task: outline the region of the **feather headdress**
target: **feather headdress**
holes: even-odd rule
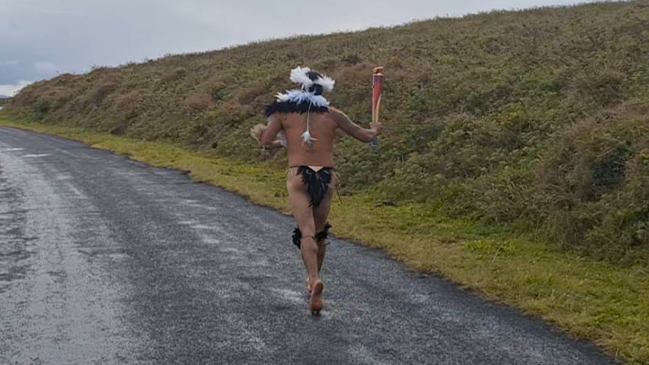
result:
[[[319,85],[323,90],[328,92],[332,91],[335,85],[335,80],[312,71],[307,67],[298,67],[292,70],[291,69],[290,79],[295,83],[301,84],[303,90],[307,90],[311,89],[315,85]]]

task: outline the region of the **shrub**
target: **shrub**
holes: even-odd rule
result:
[[[163,83],[171,83],[176,82],[186,77],[188,73],[187,69],[183,67],[178,67],[164,74],[161,79]]]
[[[39,99],[34,103],[33,107],[34,113],[34,117],[39,120],[43,120],[46,117],[50,110],[51,106],[49,101],[43,99]]]
[[[646,227],[649,220],[649,153],[649,108],[647,102],[625,104],[619,107],[601,112],[598,116],[583,121],[561,133],[548,150],[539,173],[539,186],[550,204],[547,215],[556,216],[549,229],[556,233],[561,241],[572,247],[582,247],[603,257],[608,257],[618,260],[626,256],[633,248],[649,249],[649,241],[646,235]]]
[[[67,122],[147,140],[165,139],[196,148],[209,148],[213,154],[252,162],[262,159],[247,131],[253,124],[264,123],[263,107],[275,94],[295,86],[287,79],[291,67],[311,66],[336,79],[336,90],[326,97],[361,126],[370,123],[372,68],[385,65],[386,78],[381,115],[386,127],[377,150],[343,137],[337,141],[336,159],[343,192],[371,191],[394,203],[422,202],[440,214],[502,226],[507,224],[526,232],[535,229],[567,247],[601,258],[624,263],[643,262],[647,257],[648,146],[649,44],[645,39],[649,9],[643,1],[583,5],[578,7],[481,14],[461,19],[438,19],[387,29],[371,29],[363,32],[299,37],[227,48],[219,51],[173,56],[115,68],[97,68],[85,75],[64,75],[49,81],[37,82],[23,89],[6,109],[18,115],[55,123]],[[276,154],[274,164],[286,158],[285,154]]]
[[[89,100],[96,105],[99,105],[106,96],[117,89],[119,86],[118,82],[111,80],[105,80],[100,82],[97,86],[92,92],[90,96]]]
[[[198,93],[191,95],[185,99],[185,105],[189,108],[197,111],[201,111],[206,109],[210,107],[213,103],[211,95],[206,93]]]

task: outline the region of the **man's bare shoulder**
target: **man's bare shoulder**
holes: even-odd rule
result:
[[[337,108],[333,106],[328,106],[329,115],[330,113],[332,116],[337,115],[345,114],[342,111]]]
[[[287,115],[286,113],[274,113],[268,118],[270,122],[275,121],[283,121],[286,119]]]
[[[350,119],[345,115],[345,113],[338,109],[332,106],[328,106],[329,112],[329,117],[338,123],[346,121]]]

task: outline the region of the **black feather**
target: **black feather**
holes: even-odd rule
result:
[[[325,241],[328,237],[329,231],[330,230],[332,226],[328,223],[325,224],[324,230],[316,234],[314,238],[315,238],[316,242],[320,244]],[[301,246],[301,240],[302,236],[301,232],[299,228],[295,228],[292,235],[292,239],[295,246],[296,245],[300,250]]]
[[[316,234],[315,238],[318,243],[321,243],[325,241],[328,237],[329,230],[332,226],[328,223],[325,224],[324,230]]]
[[[324,168],[316,172],[308,166],[298,166],[298,174],[302,174],[302,181],[305,186],[310,199],[310,205],[313,207],[319,207],[319,206],[326,195],[331,184],[333,168]]]
[[[300,102],[300,103],[289,101],[276,101],[269,105],[265,107],[265,114],[266,118],[270,117],[272,114],[279,113],[296,113],[303,114],[308,112],[315,113],[320,113],[320,114],[329,112],[329,108],[326,106],[318,106],[314,105],[309,102]]]
[[[301,244],[301,236],[302,238],[301,232],[299,228],[295,228],[292,235],[292,239],[295,246],[296,245],[300,250]]]

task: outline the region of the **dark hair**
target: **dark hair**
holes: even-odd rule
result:
[[[317,84],[313,84],[312,86],[308,88],[308,91],[315,94],[316,95],[322,95],[323,91],[323,87],[321,85]],[[310,80],[315,81],[319,78],[323,77],[322,76],[321,74],[313,71],[310,71],[305,74],[309,77]]]

